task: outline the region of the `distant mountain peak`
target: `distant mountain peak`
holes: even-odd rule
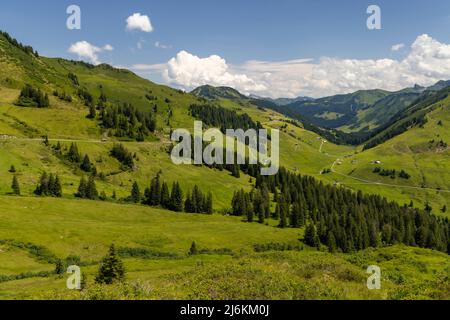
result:
[[[234,88],[223,86],[216,87],[209,85],[203,85],[190,92],[197,96],[212,100],[221,98],[226,99],[248,99],[248,97],[242,94]]]

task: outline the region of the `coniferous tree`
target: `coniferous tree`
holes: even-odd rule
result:
[[[117,281],[123,281],[125,277],[125,269],[121,260],[116,253],[115,246],[112,244],[109,249],[108,255],[103,258],[97,275],[95,279],[96,282],[102,284],[111,284]]]
[[[180,212],[183,211],[183,193],[180,186],[178,182],[174,182],[172,188],[170,203],[171,210],[176,212]]]
[[[15,169],[14,165],[11,165],[10,169],[9,170],[10,173],[16,173],[16,167]]]
[[[160,205],[161,197],[161,187],[160,176],[158,173],[155,178],[152,179],[151,184],[149,191],[148,193],[147,191],[147,197],[146,202],[147,204],[152,206],[156,206]]]
[[[36,195],[43,196],[48,196],[49,194],[49,178],[46,172],[44,172],[41,176],[38,184],[34,192]]]
[[[336,239],[335,238],[333,231],[330,231],[327,236],[327,245],[330,252],[333,253],[337,251]]]
[[[168,186],[166,182],[164,182],[162,183],[161,192],[161,197],[160,202],[162,207],[168,209],[170,208],[170,194]]]
[[[132,186],[131,194],[130,198],[132,202],[137,203],[139,203],[141,198],[141,195],[139,186],[136,181],[135,181]]]
[[[84,157],[82,162],[80,166],[81,170],[82,170],[89,173],[90,171],[91,173],[92,169],[93,166],[90,160],[88,155],[86,154]]]
[[[213,197],[211,192],[209,192],[207,197],[206,198],[204,209],[204,213],[208,214],[212,214],[213,212]]]
[[[81,156],[78,149],[77,145],[74,143],[72,143],[67,154],[67,156],[68,160],[74,163],[79,163],[81,160]]]
[[[196,255],[198,252],[197,246],[195,241],[193,241],[190,248],[189,253],[189,255]]]
[[[195,211],[194,206],[192,202],[192,197],[190,192],[188,191],[186,195],[186,198],[184,204],[184,211],[188,213],[193,213]]]
[[[20,189],[20,187],[18,179],[16,175],[14,175],[13,178],[11,187],[14,195],[19,195],[21,194]]]
[[[58,175],[55,176],[57,177],[55,177],[51,192],[52,195],[56,197],[62,197],[62,187],[60,179]]]
[[[94,176],[90,176],[88,180],[86,192],[86,197],[89,199],[94,200],[98,199],[98,190],[97,192]]]
[[[88,183],[86,180],[84,176],[83,176],[80,181],[78,189],[76,196],[80,198],[84,199],[88,197]]]
[[[317,234],[317,230],[314,224],[310,223],[306,226],[304,237],[305,244],[306,244],[312,247],[318,247],[320,244],[319,239]]]

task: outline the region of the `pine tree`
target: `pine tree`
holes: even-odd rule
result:
[[[319,239],[317,234],[317,230],[314,224],[310,223],[309,223],[306,228],[305,230],[304,239],[305,244],[312,247],[318,247],[320,244]]]
[[[88,155],[86,154],[84,157],[82,162],[80,166],[81,170],[82,170],[89,173],[90,172],[92,171],[92,164],[90,160]]]
[[[140,191],[139,186],[136,181],[135,181],[132,186],[131,195],[130,200],[135,203],[139,203],[141,198],[141,194]]]
[[[211,192],[209,192],[207,197],[206,200],[204,208],[204,212],[207,214],[212,214],[213,212],[213,197]]]
[[[87,198],[93,200],[99,199],[98,198],[98,190],[97,192],[94,176],[90,176],[87,184],[86,195]]]
[[[117,281],[123,281],[125,277],[125,269],[121,260],[117,255],[114,244],[112,244],[109,249],[108,255],[103,258],[97,275],[95,279],[96,283],[105,284],[111,284]]]
[[[160,176],[158,173],[155,178],[152,179],[149,193],[147,194],[148,198],[146,201],[147,204],[153,206],[157,206],[160,204],[161,198],[161,189]]]
[[[84,176],[83,176],[80,181],[77,194],[76,195],[77,197],[82,198],[87,198],[88,192],[88,184]]]
[[[197,242],[193,241],[190,248],[189,253],[189,255],[196,255],[198,252],[197,245],[196,247],[196,243]]]
[[[184,211],[188,213],[193,213],[195,212],[192,199],[191,192],[190,194],[189,190],[186,196],[186,199],[184,203]]]
[[[327,240],[327,245],[330,252],[333,253],[337,251],[336,239],[335,238],[333,231],[331,231],[328,233]]]
[[[38,184],[34,192],[36,195],[41,196],[47,196],[49,193],[49,180],[48,176],[46,172],[44,172],[41,176]]]
[[[79,163],[81,160],[81,156],[78,149],[77,145],[74,143],[72,143],[67,154],[67,158],[70,159],[68,160],[74,163]]]
[[[160,202],[162,207],[168,209],[170,206],[170,194],[168,186],[166,182],[164,182],[162,183],[161,192],[161,197]]]
[[[172,211],[179,212],[183,211],[183,193],[180,186],[178,182],[174,182],[172,188],[171,196],[170,205]]]
[[[289,223],[292,228],[299,228],[300,226],[300,213],[301,211],[300,204],[297,202],[292,205],[290,216],[290,221]]]
[[[62,197],[62,188],[60,179],[58,175],[56,175],[52,189],[52,195],[56,197]]]
[[[20,188],[18,179],[16,175],[14,175],[13,178],[11,187],[14,195],[20,195],[21,191],[20,193]]]
[[[10,173],[16,173],[16,167],[15,169],[14,165],[11,165],[10,169],[9,170]]]

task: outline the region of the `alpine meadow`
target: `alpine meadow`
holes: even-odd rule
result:
[[[339,58],[325,58],[316,63],[292,60],[288,63],[250,60],[228,65],[222,76],[215,78],[217,69],[208,74],[210,65],[224,63],[218,55],[203,59],[183,51],[169,61],[160,82],[138,71],[158,72],[163,66],[124,67],[115,56],[111,62],[102,56],[114,55],[119,42],[113,46],[95,47],[90,56],[77,53],[80,59],[45,56],[61,56],[49,39],[25,45],[24,29],[0,32],[0,300],[436,300],[450,300],[450,76],[390,89],[381,78],[358,87],[336,85],[336,92],[315,78],[326,72],[318,69],[338,62]],[[173,135],[180,128],[194,136],[194,122],[203,123],[203,132],[216,128],[228,146],[240,146],[219,156],[233,160],[217,163],[175,164],[171,156],[178,142]],[[274,154],[279,139],[279,170],[265,176],[266,163],[248,161],[252,150],[252,138],[235,141],[226,131],[267,130],[268,152]],[[125,33],[156,34],[158,29],[140,19],[133,25],[131,15]],[[357,60],[348,60],[331,71],[327,85],[356,68]],[[294,94],[287,94],[288,87],[296,88],[292,78],[317,67],[303,88]],[[370,265],[381,269],[381,285],[375,289],[369,287]],[[412,78],[402,61],[389,64],[390,72],[404,72],[402,79]],[[182,58],[188,56],[188,61],[202,65],[181,70]],[[260,89],[255,83],[275,77],[277,82]],[[173,47],[157,42],[151,50],[170,51]],[[201,150],[218,142],[200,140]],[[311,65],[290,71],[297,63]],[[189,85],[183,85],[181,78],[190,76]],[[196,138],[186,144],[194,150]],[[261,69],[267,73],[260,78],[256,74]],[[323,95],[312,91],[324,87]],[[423,42],[415,41],[413,52]],[[73,288],[67,283],[73,275]],[[140,46],[151,45],[141,39]],[[81,28],[89,28],[90,19]],[[76,52],[76,44],[68,52]]]

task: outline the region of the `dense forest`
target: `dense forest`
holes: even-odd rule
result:
[[[402,244],[432,249],[450,253],[450,224],[448,218],[444,219],[431,214],[432,210],[429,205],[423,210],[413,208],[412,204],[408,206],[402,206],[377,195],[366,195],[361,192],[355,193],[347,189],[323,184],[312,177],[297,175],[282,167],[276,176],[263,176],[257,175],[255,189],[248,193],[241,190],[235,193],[231,205],[232,214],[246,217],[247,221],[257,220],[261,223],[270,216],[279,220],[279,227],[306,227],[305,240],[306,244],[317,247],[325,246],[331,251],[349,252],[362,249],[396,244]],[[270,213],[270,206],[267,202],[269,192],[273,193],[276,204],[276,209]]]
[[[112,135],[118,137],[126,137],[140,141],[144,141],[145,137],[156,130],[156,117],[150,112],[142,112],[138,110],[130,104],[125,103],[121,106],[109,106],[102,108],[100,114],[101,124],[103,128],[112,130]]]
[[[262,125],[258,122],[255,123],[248,114],[238,114],[236,111],[208,104],[200,105],[194,104],[190,106],[190,115],[196,118],[201,120],[207,126],[220,128],[220,129],[224,134],[226,129],[242,129],[245,131],[249,129],[256,129],[254,130],[262,129]]]

